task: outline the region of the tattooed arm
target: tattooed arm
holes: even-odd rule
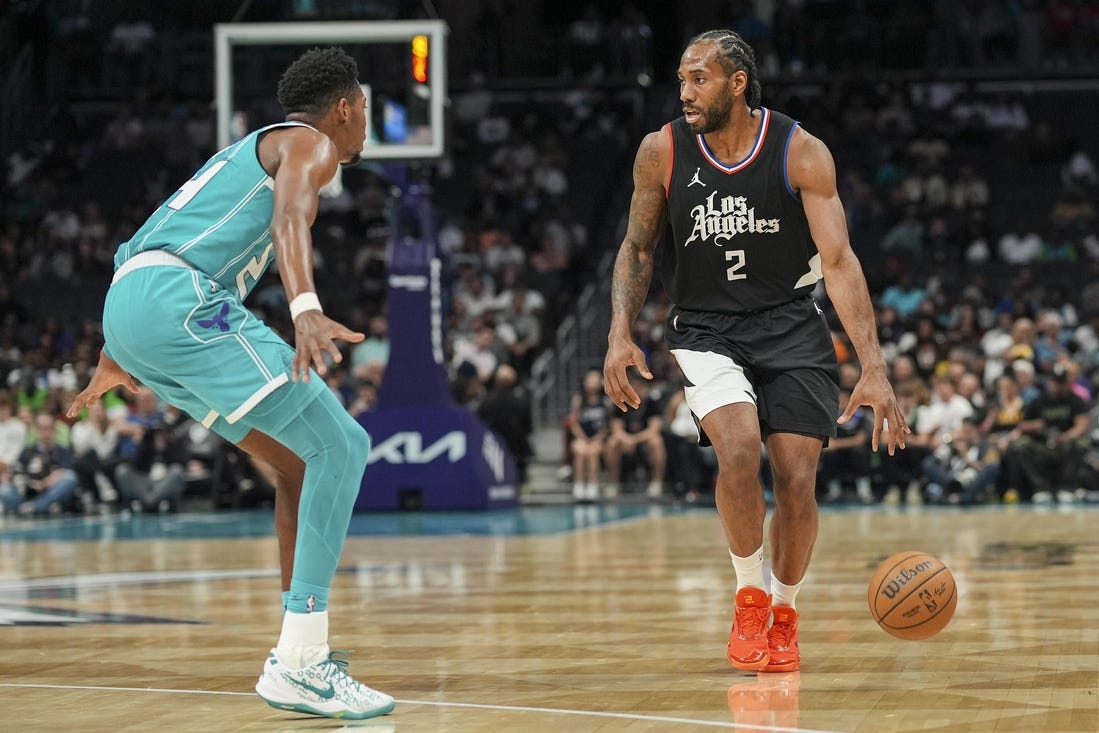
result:
[[[648,294],[654,268],[654,251],[664,224],[667,200],[664,186],[671,159],[671,138],[664,130],[646,135],[638,150],[633,169],[634,189],[631,200],[627,231],[616,258],[611,291],[612,313],[604,371],[605,391],[619,408],[625,412],[627,405],[636,408],[640,405],[640,399],[628,380],[627,369],[633,364],[646,379],[653,378],[645,364],[644,354],[632,339],[632,326]]]

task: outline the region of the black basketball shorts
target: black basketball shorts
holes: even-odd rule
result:
[[[749,401],[756,405],[763,438],[778,431],[827,438],[836,436],[838,411],[838,366],[830,331],[825,318],[813,299],[806,297],[768,309],[744,314],[729,314],[671,309],[665,329],[666,339],[686,379],[686,401],[699,421],[719,406]]]

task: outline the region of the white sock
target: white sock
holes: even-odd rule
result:
[[[737,591],[747,586],[764,589],[764,567],[763,563],[764,555],[762,544],[758,550],[745,557],[736,556],[730,548],[729,552],[737,577]]]
[[[773,606],[787,606],[791,608],[796,608],[795,603],[796,596],[799,591],[803,581],[797,583],[792,585],[788,585],[781,582],[772,574],[771,581],[771,589],[773,597],[772,602]]]
[[[284,614],[281,635],[276,649],[276,653],[280,661],[291,669],[300,669],[315,663],[328,656],[328,611],[303,614],[288,611]]]

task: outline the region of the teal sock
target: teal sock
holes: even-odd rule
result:
[[[327,586],[318,586],[294,579],[291,584],[286,607],[288,612],[301,614],[326,611],[327,607],[329,590]]]
[[[282,604],[283,612],[285,613],[288,607],[290,596],[290,591],[283,591],[281,594],[282,600]]]

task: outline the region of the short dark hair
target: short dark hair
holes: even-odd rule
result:
[[[358,71],[356,61],[340,47],[314,48],[304,53],[287,68],[278,83],[277,98],[286,115],[301,113],[314,116],[322,115],[333,104],[342,98],[349,97],[358,84]]]
[[[726,73],[730,76],[737,70],[745,71],[748,79],[748,86],[745,94],[747,106],[753,110],[761,106],[761,85],[756,67],[756,61],[753,49],[740,35],[731,30],[709,30],[695,36],[689,41],[688,46],[703,42],[713,42],[717,47],[719,52],[718,59]]]

